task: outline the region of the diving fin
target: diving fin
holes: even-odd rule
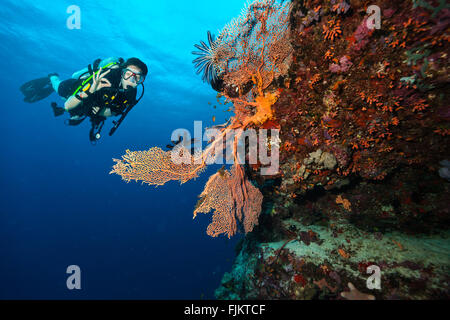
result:
[[[49,96],[54,90],[50,81],[49,76],[29,81],[24,84],[20,87],[20,90],[24,96],[24,101],[29,103],[33,103],[41,100]]]

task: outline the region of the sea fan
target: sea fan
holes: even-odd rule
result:
[[[193,51],[192,54],[200,56],[192,61],[197,69],[196,73],[199,74],[203,72],[202,79],[212,85],[217,82],[218,78],[218,72],[219,70],[217,66],[217,50],[219,46],[218,42],[209,30],[207,33],[208,39],[208,44],[200,40],[200,44],[195,44],[194,46],[201,51]]]

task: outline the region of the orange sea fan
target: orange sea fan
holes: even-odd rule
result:
[[[110,174],[114,173],[120,175],[122,179],[128,182],[132,180],[141,181],[150,185],[163,185],[167,182],[173,180],[177,180],[183,183],[197,177],[205,168],[204,163],[196,163],[193,158],[189,153],[190,163],[183,163],[177,164],[171,160],[171,151],[164,151],[156,146],[146,151],[134,151],[126,150],[126,154],[122,156],[122,159],[112,159],[116,162]],[[180,152],[188,152],[184,147]]]
[[[221,169],[215,174],[210,177],[203,191],[200,195],[200,199],[197,204],[194,214],[194,219],[198,213],[206,213],[213,211],[212,223],[207,227],[207,235],[215,237],[221,234],[226,234],[229,238],[235,234],[237,230],[237,221],[241,222],[244,228],[245,233],[251,232],[258,223],[258,218],[261,211],[261,206],[263,197],[260,191],[255,187],[251,183],[243,174],[242,169],[239,165],[234,165],[230,171]]]

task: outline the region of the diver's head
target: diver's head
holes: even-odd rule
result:
[[[139,84],[143,83],[148,72],[146,64],[137,58],[129,58],[122,66],[122,75],[121,84],[124,89],[128,89],[129,87],[136,88]]]

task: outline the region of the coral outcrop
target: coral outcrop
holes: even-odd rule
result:
[[[252,123],[254,127],[280,127],[280,174],[276,176],[260,176],[255,165],[246,167],[249,178],[256,181],[264,196],[263,210],[258,227],[244,237],[233,267],[224,277],[215,295],[220,299],[334,299],[374,297],[378,299],[449,299],[450,252],[449,185],[445,159],[450,159],[448,90],[449,40],[450,10],[445,1],[377,1],[380,16],[368,9],[373,3],[369,1],[305,1],[292,1],[289,13],[289,44],[293,51],[288,71],[279,74],[260,88],[265,92],[277,92],[278,97],[271,107],[272,116],[263,123]],[[370,286],[372,268],[378,268],[381,279],[379,289]],[[239,102],[239,95],[229,99]]]

